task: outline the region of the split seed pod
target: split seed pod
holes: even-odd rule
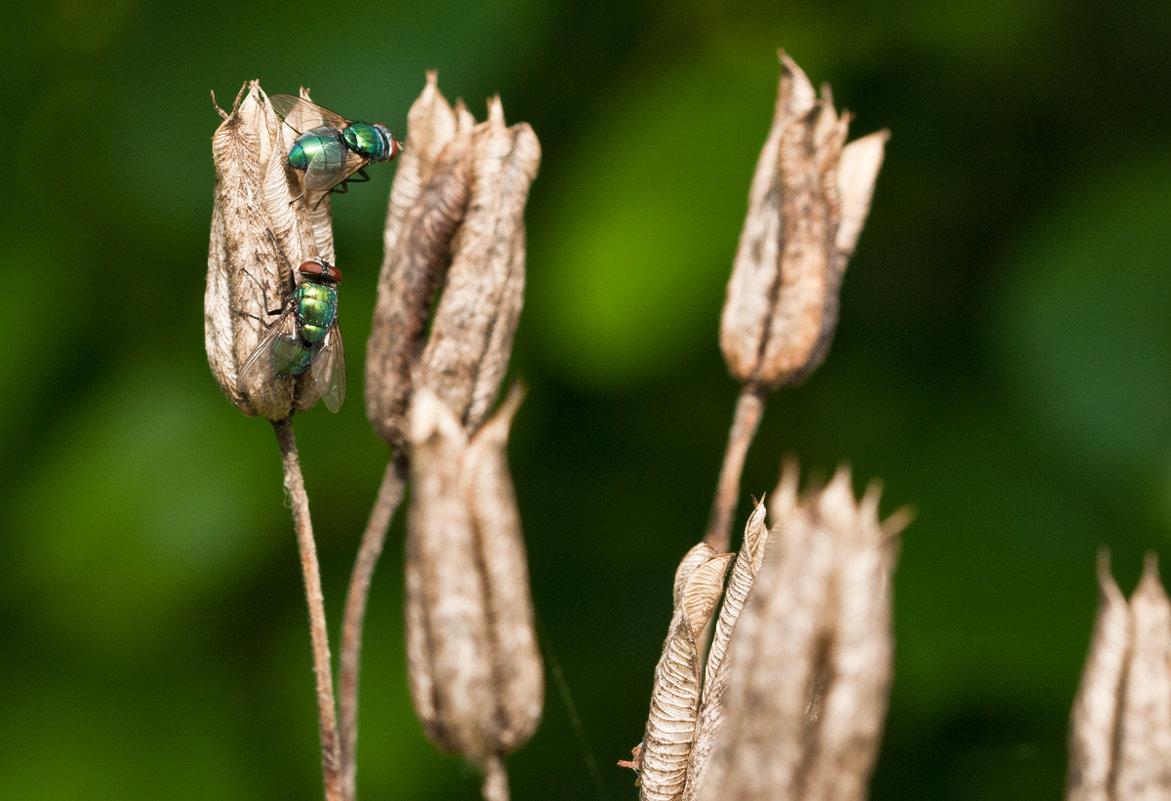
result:
[[[285,165],[285,156],[296,134],[274,112],[258,82],[245,83],[229,112],[216,108],[223,120],[211,140],[216,173],[205,301],[205,341],[210,368],[225,395],[246,414],[279,420],[315,404],[320,396],[308,373],[295,378],[253,376],[241,378],[241,369],[275,319],[269,312],[283,307],[291,294],[293,278],[281,250],[295,266],[308,259],[334,259],[328,200],[315,209],[300,203],[290,203],[301,191],[297,174]]]
[[[736,627],[736,623],[746,603],[761,567],[770,541],[771,533],[767,526],[764,499],[754,507],[746,526],[743,543],[732,567],[715,627],[705,666],[702,700],[699,710],[694,741],[689,758],[686,787],[682,797],[686,801],[694,799],[703,781],[713,748],[724,719],[724,699],[727,692],[730,672],[727,649]]]
[[[669,801],[678,798],[683,787],[697,718],[701,672],[700,640],[723,590],[724,577],[732,558],[731,554],[717,554],[708,544],[700,542],[686,554],[676,572],[673,615],[661,657],[655,671],[648,721],[639,756],[640,800],[645,801]]]
[[[864,798],[878,747],[890,683],[892,654],[889,576],[893,566],[896,536],[904,519],[877,522],[877,491],[868,492],[859,505],[853,499],[848,471],[840,470],[828,486],[790,515],[778,529],[744,611],[737,622],[728,653],[730,668],[723,723],[696,797],[708,801],[727,798],[752,801],[781,798],[846,801]]]
[[[1149,556],[1140,582],[1128,604],[1110,573],[1109,559],[1103,552],[1098,561],[1100,603],[1089,652],[1072,713],[1069,768],[1066,797],[1070,801],[1109,801],[1113,799],[1156,799],[1171,796],[1171,777],[1165,768],[1171,761],[1171,603],[1159,580],[1156,558]]]
[[[367,356],[366,375],[367,414],[379,435],[388,443],[402,445],[408,440],[402,426],[415,387],[425,387],[436,393],[470,434],[479,426],[490,411],[507,368],[513,337],[523,302],[525,253],[524,207],[540,161],[540,144],[526,123],[506,127],[499,98],[490,100],[488,121],[476,125],[462,105],[453,109],[439,92],[432,72],[426,87],[409,112],[407,142],[391,196],[385,233],[385,253]]]
[[[408,669],[412,701],[428,736],[437,746],[475,761],[485,772],[485,782],[502,780],[501,755],[528,740],[540,720],[543,701],[543,668],[535,638],[527,569],[519,520],[505,456],[509,425],[521,399],[515,390],[498,412],[469,440],[452,411],[430,390],[416,392],[409,415],[412,480],[406,563],[406,618]]]
[[[800,381],[815,369],[825,357],[837,322],[838,298],[842,277],[866,218],[888,133],[879,131],[844,147],[850,115],[835,112],[828,86],[823,87],[820,100],[802,70],[782,50],[780,57],[783,66],[773,122],[756,168],[746,216],[722,314],[720,344],[731,373],[739,381],[766,392]]]

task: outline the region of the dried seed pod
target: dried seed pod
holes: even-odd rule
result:
[[[332,259],[333,249],[328,204],[315,210],[289,202],[300,193],[298,179],[283,158],[295,134],[274,112],[256,80],[243,86],[229,113],[217,108],[223,120],[211,140],[216,173],[205,299],[205,342],[211,369],[224,394],[245,413],[279,421],[295,410],[310,408],[320,396],[309,375],[282,378],[256,375],[241,377],[241,369],[270,326],[270,312],[283,306],[291,294],[293,277],[281,251],[296,265],[307,259]]]
[[[451,106],[437,88],[437,72],[427,71],[425,88],[408,111],[408,140],[400,157],[390,197],[386,224],[384,231],[384,260],[381,271],[384,275],[390,270],[393,254],[407,214],[415,204],[434,173],[442,150],[455,135],[457,126],[456,116]]]
[[[746,216],[722,314],[720,344],[732,375],[743,383],[765,392],[800,381],[824,360],[837,320],[838,293],[845,267],[863,225],[888,134],[884,130],[843,148],[850,117],[836,115],[827,86],[818,100],[809,79],[783,51],[779,54],[783,65],[773,123],[756,168]]]
[[[743,614],[736,625],[727,659],[730,671],[725,718],[702,783],[692,792],[700,799],[736,798],[745,801],[791,797],[809,799],[863,799],[878,744],[889,689],[891,653],[889,574],[894,560],[894,543],[899,524],[877,522],[877,492],[869,493],[860,505],[853,502],[848,471],[841,470],[824,490],[793,512],[773,536],[779,539],[769,550]],[[817,700],[818,713],[811,713],[811,700]]]
[[[453,111],[438,92],[430,75],[428,87],[412,109],[404,158],[409,171],[396,181],[387,224],[387,247],[368,349],[366,395],[368,416],[381,437],[392,445],[406,442],[402,422],[415,386],[428,386],[451,408],[469,433],[478,427],[490,409],[506,369],[523,298],[525,245],[523,211],[540,159],[539,143],[527,124],[506,127],[498,98],[489,103],[489,121],[476,126],[462,105]]]
[[[1108,554],[1101,552],[1098,559],[1099,607],[1089,652],[1073,710],[1071,728],[1071,757],[1066,797],[1072,801],[1106,801],[1113,796],[1110,786],[1114,760],[1114,732],[1119,706],[1118,692],[1126,669],[1132,629],[1130,611],[1126,601],[1110,573]]]
[[[1165,799],[1171,796],[1171,702],[1171,603],[1160,582],[1155,557],[1147,558],[1141,581],[1130,599],[1132,638],[1123,694],[1119,704],[1118,741],[1113,797],[1121,799]]]
[[[699,543],[685,556],[676,572],[675,591],[675,610],[660,660],[656,668],[648,722],[640,754],[640,798],[644,801],[671,801],[680,797],[683,790],[697,716],[700,688],[700,662],[698,641],[723,591],[724,578],[733,554],[716,555],[713,549],[705,543]]]
[[[487,592],[487,611],[493,648],[493,672],[497,689],[497,743],[502,750],[512,750],[525,742],[534,732],[541,718],[544,695],[543,665],[536,640],[526,556],[514,491],[507,463],[506,450],[510,427],[524,394],[514,387],[498,412],[481,427],[472,438],[462,460],[460,477],[464,495],[478,539]]]
[[[461,754],[485,768],[485,782],[499,789],[503,775],[498,766],[500,755],[527,740],[539,720],[543,696],[542,666],[536,644],[519,519],[504,457],[508,427],[520,397],[514,394],[499,413],[469,442],[455,415],[432,392],[423,389],[416,394],[410,412],[412,491],[407,541],[406,594],[408,672],[413,703],[429,737],[440,748]]]
[[[1111,575],[1108,554],[1104,551],[1099,553],[1097,569],[1099,588],[1099,605],[1090,647],[1071,717],[1070,760],[1066,797],[1070,801],[1109,801],[1115,797],[1111,785],[1115,759],[1115,727],[1120,705],[1119,691],[1125,674],[1132,634],[1132,625],[1129,607],[1121,591]]]
[[[737,622],[752,589],[768,548],[771,534],[766,524],[765,506],[763,497],[756,505],[746,525],[744,540],[732,566],[705,665],[703,689],[693,746],[690,753],[686,787],[682,797],[686,801],[695,798],[703,780],[717,736],[724,719],[724,701],[728,686],[730,672],[726,652]]]

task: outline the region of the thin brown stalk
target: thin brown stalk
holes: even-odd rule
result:
[[[358,690],[363,623],[372,577],[383,548],[387,532],[404,494],[409,466],[405,451],[400,451],[388,464],[357,555],[348,591],[344,614],[339,672],[340,752],[344,798],[351,801],[356,798],[356,745],[358,729]]]
[[[483,772],[481,791],[483,801],[509,801],[510,797],[507,774],[504,768],[503,760],[497,753],[488,757],[481,765]]]
[[[764,392],[747,383],[742,389],[738,398],[706,534],[704,540],[719,553],[727,552],[729,548],[731,527],[739,496],[742,471],[748,449],[754,437],[763,413],[764,405]]]
[[[342,793],[336,713],[329,645],[320,575],[307,498],[299,463],[293,427],[290,418],[273,421],[273,426],[282,455],[284,482],[291,503],[308,604],[316,683],[324,785],[326,801],[342,801],[344,797]]]

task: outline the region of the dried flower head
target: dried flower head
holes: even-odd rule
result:
[[[739,617],[743,610],[764,560],[772,533],[767,526],[764,499],[760,499],[748,519],[742,544],[733,564],[707,656],[701,704],[699,708],[694,742],[689,757],[686,788],[682,798],[688,801],[696,797],[697,790],[702,784],[715,742],[724,719],[724,703],[730,675],[729,662],[725,657]]]
[[[671,801],[678,798],[686,780],[687,768],[694,736],[700,692],[702,636],[723,590],[724,577],[732,558],[732,554],[717,554],[708,544],[700,542],[685,555],[676,572],[674,599],[674,613],[660,660],[656,668],[647,727],[639,752],[640,798],[644,801]]]
[[[416,391],[409,415],[412,492],[408,525],[406,571],[406,608],[408,671],[413,705],[430,739],[442,749],[460,754],[482,766],[486,784],[503,782],[501,755],[525,742],[539,723],[543,701],[543,668],[536,642],[523,541],[505,454],[509,426],[520,401],[520,392],[513,391],[500,411],[469,440],[452,411],[430,389]]]
[[[842,469],[824,490],[807,499],[779,524],[749,600],[736,625],[727,659],[731,664],[723,722],[698,799],[735,798],[750,801],[788,797],[818,799],[864,799],[880,738],[891,674],[890,582],[897,533],[906,522],[903,516],[880,523],[877,517],[878,491],[872,488],[859,504],[853,500],[849,471]]]
[[[540,145],[528,124],[506,126],[499,98],[490,100],[488,121],[477,125],[460,103],[454,110],[438,90],[434,73],[429,73],[427,85],[408,113],[408,140],[390,199],[385,235],[386,248],[367,356],[366,377],[367,413],[377,432],[387,442],[401,445],[407,441],[403,423],[413,392],[421,386],[430,389],[454,412],[466,432],[474,432],[489,412],[506,370],[523,299],[525,251],[524,207],[540,161]]]
[[[301,193],[298,176],[285,164],[285,155],[296,133],[276,115],[257,81],[243,86],[229,113],[216,107],[223,121],[211,139],[216,173],[205,301],[205,341],[210,367],[224,394],[244,413],[279,420],[316,403],[320,394],[308,374],[284,378],[253,373],[242,376],[241,370],[275,319],[271,313],[283,307],[292,293],[294,279],[285,255],[294,266],[311,259],[333,260],[333,245],[328,201],[315,208],[291,201]]]
[[[1111,575],[1108,556],[1103,552],[1098,559],[1099,609],[1079,690],[1072,709],[1070,759],[1066,796],[1069,801],[1108,801],[1112,799],[1168,798],[1171,794],[1171,777],[1166,766],[1171,763],[1171,603],[1160,582],[1155,556],[1148,556],[1143,575],[1128,604]]]
[[[757,504],[748,521],[744,541],[724,589],[722,578],[732,554],[717,555],[706,543],[695,547],[684,560],[676,580],[676,613],[657,673],[646,737],[630,766],[640,770],[641,797],[651,799],[734,799],[748,801],[781,798],[862,800],[873,764],[885,713],[891,668],[890,585],[897,535],[907,520],[903,514],[879,523],[877,490],[870,491],[859,504],[853,498],[848,470],[840,470],[828,486],[797,501],[797,466],[787,464],[773,499],[779,522],[769,531],[763,500]],[[695,639],[722,593],[723,600],[700,686]],[[696,582],[701,570],[718,566],[719,579]],[[691,598],[688,612],[687,589],[697,583],[704,590]]]
[[[836,325],[840,282],[865,220],[888,133],[881,131],[844,146],[850,115],[837,116],[827,85],[819,99],[803,71],[782,51],[779,56],[783,65],[773,123],[756,167],[746,216],[722,314],[720,344],[731,373],[737,380],[765,392],[802,380],[823,361]]]

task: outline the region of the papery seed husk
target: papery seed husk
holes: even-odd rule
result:
[[[688,581],[699,566],[709,561],[718,555],[715,549],[706,542],[702,541],[691,548],[684,556],[676,569],[673,586],[673,606],[678,607],[682,602],[682,593]]]
[[[797,512],[799,479],[799,465],[795,458],[787,455],[782,461],[780,475],[777,486],[768,497],[768,516],[774,528],[783,527],[788,518]]]
[[[1099,588],[1099,604],[1088,654],[1071,716],[1070,757],[1066,796],[1067,801],[1110,801],[1113,797],[1110,786],[1114,765],[1117,720],[1124,675],[1129,654],[1132,627],[1130,610],[1121,591],[1111,575],[1108,554],[1103,550],[1098,556],[1097,577]]]
[[[860,801],[864,799],[877,754],[886,713],[892,670],[893,651],[890,580],[897,544],[895,533],[881,526],[877,518],[878,488],[869,490],[861,506],[854,501],[848,469],[841,469],[817,500],[817,515],[831,530],[835,539],[836,602],[830,663],[813,695],[817,707],[818,744],[808,775],[805,791],[808,801]]]
[[[1171,797],[1171,604],[1160,582],[1155,558],[1151,556],[1147,560],[1143,575],[1130,601],[1133,637],[1130,660],[1125,681],[1125,695],[1122,703],[1114,797],[1128,801],[1162,800]]]
[[[841,153],[837,171],[837,180],[841,206],[840,221],[835,240],[835,246],[842,264],[839,270],[843,270],[845,262],[852,254],[869,212],[875,183],[884,158],[884,146],[890,135],[888,131],[882,130],[863,137],[845,146]]]
[[[308,373],[296,379],[268,376],[262,371],[241,378],[240,370],[277,317],[270,313],[284,308],[294,285],[293,269],[309,257],[332,261],[333,247],[328,202],[315,209],[294,200],[300,192],[300,178],[284,158],[297,133],[277,116],[257,82],[246,83],[230,114],[220,113],[225,119],[211,139],[217,178],[214,200],[207,294],[205,298],[205,333],[212,370],[226,395],[243,411],[275,420],[286,418],[292,410],[310,408],[320,396]]]
[[[540,146],[530,127],[524,124],[505,128],[499,111],[493,119],[476,127],[473,133],[471,198],[458,235],[458,241],[435,312],[428,341],[420,360],[420,380],[461,416],[465,429],[474,432],[490,408],[507,368],[513,337],[523,301],[523,215],[529,189],[540,162]]]
[[[456,127],[457,133],[461,133],[471,131],[477,124],[474,116],[467,107],[463,100],[458,99],[454,109],[456,120]]]
[[[778,162],[782,134],[794,120],[805,115],[814,105],[816,94],[811,83],[797,65],[782,52],[782,68],[773,120],[755,170],[749,196],[749,203],[721,318],[720,345],[732,375],[742,382],[751,380],[756,372],[775,285],[780,279],[779,270],[782,244],[781,213],[782,198],[777,180]]]
[[[704,683],[693,745],[689,757],[686,786],[682,798],[687,801],[695,798],[710,762],[711,753],[724,718],[724,701],[728,687],[729,669],[726,653],[738,619],[743,609],[764,559],[770,536],[766,523],[765,505],[763,497],[755,506],[746,525],[744,539],[731,570],[704,668]]]
[[[812,362],[820,342],[836,321],[838,283],[830,269],[833,262],[832,242],[836,231],[836,220],[830,218],[831,206],[827,197],[820,165],[823,157],[818,153],[814,137],[815,124],[807,120],[802,124],[789,125],[782,133],[777,164],[781,199],[781,247],[779,284],[774,286],[761,352],[751,380],[771,389],[795,381],[817,366]],[[819,104],[809,115],[815,119],[824,104]]]
[[[656,669],[649,716],[640,759],[640,801],[673,801],[682,793],[696,720],[700,689],[700,669],[697,645],[697,638],[706,626],[723,590],[723,582],[733,554],[720,554],[692,568],[680,592],[662,655]]]
[[[287,417],[293,405],[293,384],[292,380],[258,381],[246,387],[240,384],[239,370],[264,335],[268,305],[282,301],[287,270],[274,252],[266,230],[269,216],[262,189],[267,162],[263,154],[272,152],[271,132],[266,115],[266,101],[256,81],[246,84],[232,109],[211,138],[216,175],[207,291],[205,297],[205,337],[212,371],[226,396],[245,413],[277,420]]]
[[[805,714],[807,698],[824,666],[827,628],[833,617],[832,584],[834,549],[831,535],[806,514],[794,516],[775,536],[781,538],[771,551],[779,557],[765,559],[749,603],[738,621],[728,654],[731,670],[724,723],[698,797],[710,801],[734,798],[738,801],[768,801],[779,798],[799,798],[801,776],[809,760],[810,739]]]
[[[406,582],[408,673],[413,703],[428,735],[438,747],[478,760],[494,751],[496,709],[493,696],[490,634],[485,606],[484,577],[480,568],[472,520],[459,485],[460,461],[467,441],[455,417],[430,392],[420,391],[413,402],[410,416],[412,488],[407,537]]]
[[[527,564],[515,494],[508,469],[506,449],[511,424],[524,393],[515,387],[500,410],[473,437],[464,456],[461,469],[461,483],[475,527],[486,583],[497,722],[495,744],[501,752],[516,748],[533,734],[541,718],[544,695],[543,666],[535,634]]]
[[[453,138],[444,149],[425,188],[405,218],[402,234],[390,259],[390,267],[381,273],[371,332],[368,342],[366,368],[366,399],[367,415],[379,436],[389,443],[402,445],[407,441],[402,425],[411,396],[415,368],[426,342],[432,302],[450,260],[452,239],[463,219],[470,196],[470,166],[471,135]]]
[[[427,71],[425,88],[408,111],[406,140],[403,152],[398,159],[398,164],[388,206],[387,218],[384,230],[384,257],[380,282],[386,280],[391,267],[396,246],[407,214],[417,201],[435,170],[441,152],[456,134],[457,122],[452,107],[438,89],[436,71]]]

